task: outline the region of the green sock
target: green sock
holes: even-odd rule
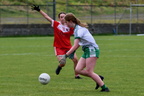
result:
[[[101,87],[102,89],[106,89],[107,88],[105,84],[102,86]]]

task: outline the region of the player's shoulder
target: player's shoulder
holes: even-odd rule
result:
[[[53,22],[58,24],[62,24],[58,21],[54,20]]]
[[[54,20],[53,19],[52,24],[53,28],[54,26],[58,26],[62,24],[58,21]]]
[[[77,28],[79,31],[87,31],[87,28],[83,27],[78,25]]]

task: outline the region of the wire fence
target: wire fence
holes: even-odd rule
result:
[[[96,23],[100,24],[101,23],[119,24],[120,23],[129,23],[130,21],[130,7],[128,6],[117,6],[119,7],[112,6],[108,6],[84,5],[67,5],[67,9],[62,11],[70,12],[74,13],[78,18],[84,22],[91,24]],[[0,24],[34,24],[47,23],[47,21],[39,14],[35,12],[37,11],[32,11],[30,5],[0,5]],[[142,7],[131,7],[133,8],[132,17],[132,23],[144,23],[144,8]],[[54,18],[58,16],[53,16],[54,14],[53,8],[54,6],[53,4],[49,4],[47,5],[39,5],[42,10],[46,12],[49,16],[53,18]],[[58,14],[57,12],[56,14]]]
[[[36,24],[43,23],[47,23],[46,20],[39,14],[35,12],[37,11],[32,11],[31,8],[31,6],[29,5],[0,5],[0,24]],[[39,5],[41,9],[45,11],[45,12],[49,14],[50,17],[53,17],[53,5]]]
[[[108,6],[100,5],[102,6],[94,5],[71,5],[67,3],[65,5],[63,4],[59,4],[59,6],[66,6],[66,9],[61,11],[74,13],[81,21],[92,25],[95,24],[113,24],[114,26],[114,31],[119,31],[119,26],[122,24],[129,24],[130,22],[133,24],[137,24],[138,28],[141,29],[143,28],[139,28],[139,25],[144,23],[144,6],[138,7],[132,7],[133,11],[132,12],[132,17],[130,20],[130,6],[123,5],[121,6]],[[38,13],[36,11],[32,11],[31,9],[31,5],[27,5],[0,5],[0,27],[1,27],[5,24],[28,24],[26,25],[35,24],[48,24],[49,22]],[[51,17],[57,20],[58,20],[57,16],[56,16],[58,13],[56,6],[55,8],[55,3],[50,2],[45,5],[39,5],[41,9],[45,12]],[[129,31],[129,30],[130,29],[126,30]]]

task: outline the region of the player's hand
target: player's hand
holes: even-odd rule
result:
[[[61,64],[66,64],[66,58],[69,57],[65,54],[66,55],[61,55],[62,58],[61,59],[59,62]]]
[[[39,6],[33,5],[31,7],[32,10],[35,10],[39,12],[40,10]]]

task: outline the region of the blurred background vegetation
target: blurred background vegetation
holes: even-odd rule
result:
[[[90,4],[91,2],[92,1],[92,4],[101,5],[114,5],[115,2],[117,5],[129,5],[130,3],[134,3],[138,2],[140,4],[144,3],[144,0],[54,0],[56,1],[56,3],[63,3],[64,4],[68,1],[70,5],[71,4],[78,4],[76,5]],[[0,0],[0,4],[3,5],[15,4],[13,5],[22,4],[28,4],[26,3],[30,4],[34,4],[32,3],[39,4],[46,4],[48,2],[52,2],[53,0]],[[62,5],[61,7],[63,7]]]
[[[61,12],[62,11],[67,12],[71,12],[75,14],[85,22],[90,23],[114,23],[118,22],[118,24],[121,18],[122,18],[123,22],[121,23],[128,23],[129,21],[129,10],[125,10],[129,8],[130,4],[130,3],[135,4],[143,4],[144,2],[144,0],[56,0],[54,1],[56,1],[56,14],[55,16],[57,20],[57,14]],[[33,4],[39,5],[42,10],[52,17],[53,17],[53,3],[52,3],[54,0],[4,0],[0,0],[0,20],[1,24],[6,24],[4,23],[10,24],[17,23],[15,22],[26,23],[48,23],[43,19],[38,19],[43,17],[39,15],[41,14],[36,14],[36,11],[32,11],[30,6]],[[139,8],[139,12],[143,12],[144,11],[142,6],[142,8]],[[143,24],[143,20],[139,20],[140,23],[142,21]],[[134,11],[134,15],[136,12],[138,11]],[[122,17],[123,14],[126,16]],[[118,15],[116,16],[114,18],[114,15]],[[113,19],[118,19],[116,20]],[[135,10],[137,10],[136,8]],[[134,21],[136,21],[135,19]],[[104,17],[105,16],[107,17]],[[110,19],[107,19],[108,18]],[[15,20],[16,19],[18,20]]]

